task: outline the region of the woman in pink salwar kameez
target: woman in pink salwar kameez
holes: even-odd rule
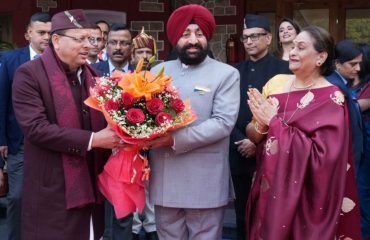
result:
[[[361,239],[359,216],[359,208],[354,176],[353,157],[351,143],[351,133],[348,110],[345,97],[339,88],[329,83],[324,76],[330,72],[332,66],[334,42],[331,36],[323,29],[315,26],[310,26],[303,29],[294,41],[294,47],[290,53],[289,66],[294,75],[277,75],[266,84],[262,94],[254,89],[250,89],[248,103],[254,115],[254,121],[247,126],[247,136],[255,142],[259,142],[257,159],[258,163],[256,174],[247,206],[246,220],[249,240],[282,240],[289,239],[306,240]]]

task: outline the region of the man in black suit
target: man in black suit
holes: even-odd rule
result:
[[[255,144],[250,141],[246,135],[246,127],[252,118],[252,114],[247,104],[247,92],[248,88],[256,88],[260,91],[269,79],[277,74],[284,73],[289,73],[288,62],[278,59],[268,52],[268,48],[271,43],[272,39],[269,22],[265,17],[257,15],[246,15],[244,23],[243,34],[241,38],[245,49],[249,56],[249,60],[241,62],[235,65],[240,74],[240,108],[238,118],[230,137],[230,148],[229,155],[230,165],[236,198],[235,205],[237,228],[237,240],[243,240],[246,238],[245,231],[245,208],[249,193],[252,179],[256,164],[256,148]]]
[[[14,74],[19,66],[28,61],[36,58],[43,53],[44,49],[48,46],[51,28],[51,21],[50,16],[46,13],[37,13],[31,16],[29,24],[27,28],[27,35],[30,43],[29,46],[8,52],[2,58],[0,69],[0,179],[2,178],[3,172],[4,160],[7,160],[7,170],[9,181],[9,191],[7,197],[7,233],[8,237],[3,239],[20,239],[21,207],[21,197],[23,177],[23,135],[15,118],[12,102],[11,90]]]
[[[114,23],[111,27],[108,34],[107,45],[108,61],[102,61],[96,64],[91,65],[100,73],[98,74],[102,76],[105,75],[110,75],[114,70],[118,70],[123,72],[134,71],[134,66],[130,64],[131,48],[132,40],[132,36],[126,24],[122,24]]]
[[[97,70],[100,76],[108,76],[115,70],[124,72],[133,71],[135,68],[130,63],[132,36],[126,24],[120,24],[116,23],[112,25],[108,34],[107,43],[108,60],[91,65],[96,70]],[[123,218],[119,219],[116,218],[112,204],[105,200],[105,228],[103,238],[104,240],[117,239],[123,239],[132,240],[132,233],[131,233],[133,221],[133,213]]]

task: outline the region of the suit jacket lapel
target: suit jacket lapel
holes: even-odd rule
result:
[[[28,46],[23,48],[22,49],[20,56],[20,65],[30,60],[30,51]]]

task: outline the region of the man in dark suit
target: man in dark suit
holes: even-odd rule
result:
[[[245,50],[249,56],[249,60],[234,65],[239,71],[241,79],[240,84],[240,108],[238,118],[230,137],[230,151],[229,155],[231,171],[234,185],[235,195],[235,205],[237,228],[237,240],[245,240],[245,208],[249,193],[253,174],[255,170],[256,162],[255,155],[256,148],[255,144],[250,141],[246,135],[246,127],[252,118],[252,114],[247,104],[247,92],[248,88],[256,88],[260,91],[269,79],[280,73],[289,73],[288,62],[278,59],[268,52],[268,48],[271,43],[272,39],[269,22],[265,17],[257,15],[246,15],[244,23],[243,34],[241,38]]]
[[[107,127],[103,115],[99,112],[86,106],[83,101],[89,96],[89,89],[94,86],[96,74],[86,62],[89,47],[91,47],[90,25],[82,9],[76,9],[59,12],[53,16],[50,46],[46,48],[41,58],[23,64],[17,71],[14,77],[13,90],[13,103],[16,116],[25,138],[24,184],[22,206],[22,240],[73,239],[89,240],[89,238],[100,239],[103,233],[104,223],[104,214],[103,197],[97,189],[97,176],[101,172],[110,152],[104,149],[121,147],[120,139],[111,129]],[[94,232],[90,231],[91,222]]]
[[[20,65],[41,55],[47,46],[50,35],[51,26],[50,17],[47,13],[37,13],[31,16],[27,30],[27,34],[30,44],[26,47],[11,51],[5,54],[2,59],[2,64],[0,68],[0,152],[1,156],[0,161],[0,176],[5,159],[7,162],[7,171],[9,179],[9,191],[7,197],[8,204],[7,207],[7,229],[8,239],[20,239],[21,205],[21,196],[23,177],[23,135],[15,118],[12,102],[12,96],[11,91],[14,73]]]
[[[111,27],[108,34],[107,45],[108,61],[102,61],[96,64],[92,65],[98,72],[101,76],[105,75],[109,75],[115,70],[117,70],[125,72],[132,71],[135,69],[133,65],[130,64],[131,48],[132,40],[132,36],[127,25],[123,24],[114,23]]]
[[[104,44],[103,35],[101,29],[96,25],[91,31],[92,46],[89,50],[87,61],[88,64],[92,64],[100,62],[100,60],[98,56],[99,52],[104,48]]]
[[[91,66],[97,70],[100,76],[109,76],[112,72],[116,70],[124,72],[132,71],[136,68],[130,63],[132,36],[126,24],[120,24],[116,23],[111,26],[108,34],[107,43],[107,52],[109,57],[107,61],[102,61]],[[103,238],[104,240],[113,239],[125,239],[129,240],[133,238],[131,233],[133,221],[133,213],[121,219],[117,219],[114,212],[113,206],[106,200],[105,203],[105,228]]]
[[[108,33],[110,29],[110,24],[106,21],[102,19],[95,22],[95,24],[100,28],[103,35],[103,49],[99,52],[98,57],[100,61],[105,61],[109,58],[108,57],[106,49],[107,39]]]

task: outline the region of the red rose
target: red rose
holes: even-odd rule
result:
[[[162,112],[158,113],[158,114],[155,119],[155,123],[158,127],[159,126],[166,122],[167,121],[172,121],[172,115],[169,113],[165,112]]]
[[[149,113],[153,115],[155,115],[162,111],[164,108],[164,104],[162,100],[158,98],[153,98],[153,99],[147,102],[146,101],[146,106]]]
[[[108,91],[112,89],[112,87],[110,86],[97,86],[96,89],[97,94],[100,96],[104,96]]]
[[[125,105],[123,106],[127,108],[131,106],[132,106],[132,105],[135,101],[134,97],[130,94],[125,92],[121,94],[122,104]]]
[[[104,108],[108,111],[115,111],[119,110],[120,105],[118,101],[115,101],[111,99],[107,100],[104,104]]]
[[[110,80],[115,83],[117,84],[121,79],[120,77],[110,77]]]
[[[180,99],[172,99],[170,103],[170,108],[176,112],[177,113],[182,112],[185,108],[184,102]]]
[[[145,116],[142,110],[138,108],[132,108],[128,110],[126,114],[126,118],[131,124],[135,124],[144,122],[145,118]]]

